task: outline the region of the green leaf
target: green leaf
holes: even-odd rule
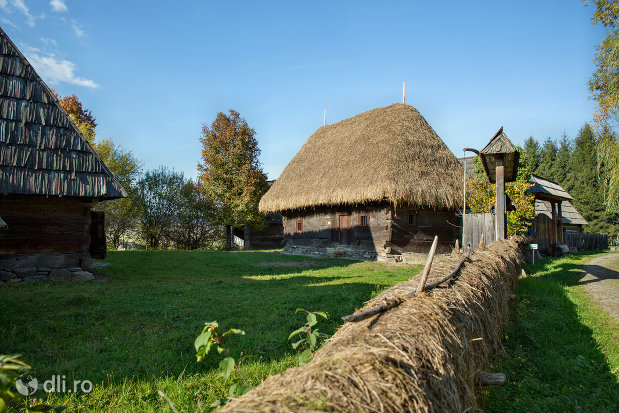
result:
[[[207,330],[201,334],[197,337],[194,343],[194,346],[197,352],[201,347],[208,345],[207,344],[210,340],[212,334],[212,330]]]
[[[313,333],[308,335],[308,341],[310,345],[311,348],[313,348],[316,346],[317,338],[315,334],[316,333]]]
[[[315,314],[311,313],[308,313],[307,318],[307,322],[309,327],[311,327],[317,324],[317,320]]]
[[[241,330],[237,329],[231,329],[227,331],[222,335],[222,337],[227,335],[228,334],[234,334],[245,335],[245,332]]]
[[[294,331],[289,335],[288,340],[289,340],[296,335],[297,335],[306,331],[306,327],[302,327]]]
[[[222,347],[218,346],[217,348],[218,354],[220,354],[224,352],[225,351]]]
[[[309,359],[311,356],[312,355],[311,350],[308,349],[299,354],[298,359],[298,364],[301,365],[305,364]]]
[[[304,312],[308,313],[308,311],[301,308],[297,308],[295,311],[295,313]]]
[[[328,317],[327,313],[323,312],[315,311],[317,312],[313,312],[313,313],[322,317],[326,319],[328,319]]]
[[[304,339],[302,339],[297,342],[292,344],[292,348],[295,349],[297,349],[298,346],[306,340]]]
[[[197,359],[198,363],[199,362],[204,359],[204,358],[206,354],[206,347],[204,346],[198,350],[196,355]]]
[[[65,406],[61,406],[54,408],[54,412],[56,413],[60,413],[67,409],[67,407]]]
[[[235,392],[235,396],[240,396],[245,394],[250,390],[253,388],[250,386],[241,384],[237,387]]]
[[[238,383],[234,383],[229,389],[229,395],[234,397],[235,393],[237,386]]]
[[[218,325],[217,321],[212,321],[214,322],[209,322],[205,323],[205,326],[209,327],[209,326],[213,328],[218,328],[219,325]]]
[[[219,363],[220,375],[225,379],[223,380],[227,380],[230,375],[234,370],[235,366],[235,362],[234,358],[230,357],[226,357]]]

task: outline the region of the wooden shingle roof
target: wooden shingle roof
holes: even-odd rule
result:
[[[480,152],[480,156],[482,160],[485,171],[491,183],[496,183],[496,172],[495,165],[497,156],[503,157],[504,167],[505,167],[504,176],[506,182],[515,181],[518,170],[518,163],[520,155],[518,149],[512,143],[503,131],[502,126],[495,134],[490,141]]]
[[[530,182],[533,186],[528,189],[527,191],[535,196],[536,199],[552,200],[556,201],[569,200],[573,199],[570,194],[557,183],[548,179],[535,175],[531,175]]]
[[[576,209],[569,201],[564,200],[561,204],[562,221],[564,225],[588,225],[588,223]],[[535,199],[535,215],[541,215],[539,214],[545,215],[549,218],[552,218],[552,215],[550,201],[546,201],[539,199]]]
[[[125,197],[126,193],[118,181],[84,137],[50,90],[2,29],[0,27],[0,195],[21,194],[109,199]]]

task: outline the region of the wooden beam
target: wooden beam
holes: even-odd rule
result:
[[[557,231],[556,202],[552,201],[551,202],[551,213],[552,221],[550,239],[551,237],[551,244],[553,244],[557,243]]]
[[[563,245],[564,241],[563,233],[562,214],[562,203],[560,200],[557,204],[558,211],[557,216],[558,214],[558,220],[557,224],[558,230],[558,243]]]
[[[423,291],[432,265],[433,260],[436,250],[438,240],[438,236],[435,236],[429,253],[427,259],[420,281],[418,286],[417,291]]]
[[[505,193],[505,175],[504,158],[502,154],[497,154],[495,159],[496,161],[496,193],[495,216],[496,239],[498,240],[506,238],[506,216]]]

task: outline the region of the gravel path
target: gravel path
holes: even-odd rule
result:
[[[579,283],[583,286],[594,302],[603,310],[616,320],[619,321],[619,254],[607,254],[600,257],[593,259],[583,266],[584,274]]]

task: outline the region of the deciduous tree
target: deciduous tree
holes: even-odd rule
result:
[[[245,225],[260,226],[264,224],[264,217],[258,210],[259,200],[267,189],[266,176],[262,170],[258,159],[260,152],[254,130],[249,127],[246,121],[235,110],[230,110],[227,115],[220,112],[210,126],[204,125],[202,129],[202,136],[199,140],[202,144],[202,162],[198,164],[200,188],[211,199],[216,211],[216,223],[226,226],[226,247],[231,248],[232,228]]]

